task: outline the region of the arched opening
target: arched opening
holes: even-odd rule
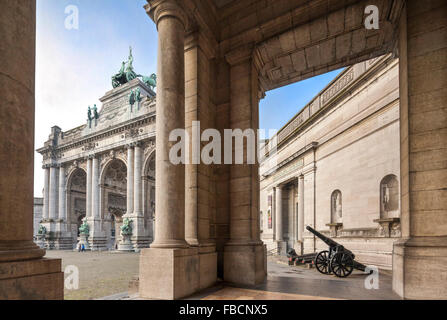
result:
[[[101,180],[102,206],[103,226],[103,230],[105,234],[107,247],[110,249],[116,249],[119,241],[120,229],[123,220],[122,216],[126,213],[127,207],[127,166],[121,159],[112,159],[104,168]]]
[[[331,223],[342,223],[342,194],[340,190],[334,190],[331,196]]]
[[[148,230],[148,233],[151,243],[154,238],[155,227],[154,222],[155,224],[155,151],[150,154],[145,163],[143,177],[143,212],[144,216],[145,230]]]
[[[399,185],[397,177],[392,174],[383,178],[380,184],[380,218],[382,219],[395,218],[399,217]]]
[[[67,211],[67,227],[71,232],[73,239],[73,246],[76,245],[79,233],[79,228],[82,224],[82,220],[86,215],[86,180],[87,176],[85,171],[81,168],[77,168],[70,174],[67,185],[67,202],[68,206]]]

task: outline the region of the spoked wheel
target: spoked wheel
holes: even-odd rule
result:
[[[353,264],[354,264],[353,260],[351,256],[342,252],[337,252],[332,258],[330,262],[330,267],[333,273],[338,277],[339,277],[343,278],[348,276],[352,273],[353,269]]]
[[[322,251],[318,253],[315,259],[315,264],[316,268],[320,273],[325,274],[330,274],[329,261],[329,252],[327,251]]]

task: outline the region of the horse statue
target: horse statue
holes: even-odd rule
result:
[[[156,74],[151,74],[149,77],[140,75],[137,77],[142,77],[142,81],[149,87],[152,89],[150,90],[154,90],[154,89],[157,85],[157,78]]]

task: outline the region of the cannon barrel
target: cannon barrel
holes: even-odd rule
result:
[[[341,245],[336,242],[330,238],[327,237],[317,231],[309,226],[307,226],[306,229],[312,233],[324,242],[330,247],[333,248]]]

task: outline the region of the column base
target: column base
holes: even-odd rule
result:
[[[88,238],[88,240],[90,247],[89,249],[92,251],[106,251],[108,250],[107,243],[107,238],[105,237],[101,237],[93,236]]]
[[[136,237],[132,237],[131,240],[133,247],[136,251],[147,248],[149,248],[152,241],[153,240],[149,237],[138,236]]]
[[[55,250],[72,250],[74,249],[73,238],[71,237],[57,237],[55,241],[54,240],[54,245],[53,245]]]
[[[447,289],[445,276],[447,273],[447,237],[414,237],[416,238],[403,239],[394,243],[393,252],[393,290],[404,299],[447,299]]]
[[[217,253],[214,245],[210,246],[199,247],[199,290],[201,290],[213,286],[217,281]]]
[[[285,256],[287,255],[287,242],[285,241],[278,241],[278,240],[276,241],[277,247],[278,255]]]
[[[294,242],[294,248],[293,248],[298,255],[303,255],[304,253],[303,246],[303,242],[299,240],[298,240]]]
[[[131,239],[129,235],[123,235],[118,245],[118,251],[125,252],[135,252],[134,247],[132,243]]]
[[[231,283],[249,285],[256,285],[264,282],[267,275],[267,269],[266,246],[263,244],[240,244],[236,245],[228,244],[224,248],[224,280]]]
[[[45,254],[45,250],[36,245],[33,241],[0,241],[0,262],[13,261],[26,260],[42,258]]]
[[[64,277],[61,271],[61,259],[48,259],[43,258],[39,259],[23,261],[0,262],[0,300],[63,300],[64,296]]]
[[[171,300],[178,299],[186,297],[198,291],[199,287],[199,257],[197,248],[177,249],[165,249],[151,248],[142,250],[140,254],[139,293],[141,298]]]

